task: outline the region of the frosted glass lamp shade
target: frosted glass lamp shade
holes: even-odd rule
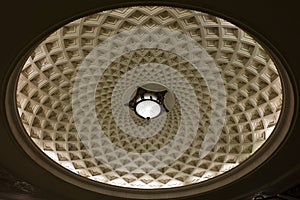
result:
[[[137,114],[145,118],[149,119],[157,117],[161,112],[161,107],[157,102],[150,100],[146,100],[139,102],[136,106],[136,110]]]

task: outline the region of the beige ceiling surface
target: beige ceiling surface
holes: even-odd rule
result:
[[[205,13],[190,10],[168,7],[132,7],[110,10],[81,18],[64,26],[53,33],[38,46],[27,60],[20,74],[16,95],[17,104],[21,120],[29,136],[41,150],[59,164],[75,173],[99,182],[131,188],[161,188],[182,186],[200,182],[219,175],[233,168],[253,154],[267,139],[273,130],[280,114],[282,103],[282,93],[280,77],[272,60],[263,48],[250,36],[234,25],[224,20]],[[83,62],[92,51],[108,39],[122,32],[130,31],[140,27],[153,28],[158,27],[183,34],[197,42],[213,60],[223,81],[226,94],[226,110],[224,124],[217,140],[212,149],[202,158],[199,152],[212,123],[211,119],[214,115],[212,104],[215,100],[211,95],[215,89],[210,86],[206,76],[202,73],[184,56],[165,49],[152,47],[137,49],[125,53],[115,59],[101,72],[101,76],[91,84],[96,84],[94,100],[97,122],[101,128],[102,135],[94,135],[100,142],[86,146],[84,135],[80,134],[73,111],[81,105],[74,103],[73,87]],[[160,119],[150,122],[140,119],[131,112],[127,112],[122,100],[124,91],[140,79],[163,83],[175,91],[176,101],[174,108]],[[157,157],[147,160],[148,153],[158,152],[166,146],[174,143],[175,147],[180,146],[180,141],[187,145],[180,148],[180,154],[168,151],[162,159],[173,160],[162,166],[157,165]],[[189,134],[189,120],[197,122],[195,134]],[[119,151],[109,152],[110,148],[102,142],[107,140]],[[102,153],[99,159],[95,153],[98,148]],[[197,110],[193,112],[191,105],[197,105]],[[178,132],[188,134],[184,140],[185,135],[179,137]],[[187,116],[192,112],[196,116]],[[201,114],[198,119],[197,113]]]

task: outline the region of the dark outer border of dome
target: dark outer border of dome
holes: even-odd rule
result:
[[[151,196],[152,199],[157,198],[168,198],[197,196],[205,198],[214,199],[211,194],[216,192],[221,194],[223,190],[239,183],[242,179],[246,179],[265,165],[280,151],[280,146],[284,145],[285,141],[289,139],[285,134],[274,134],[281,131],[287,134],[289,128],[293,128],[298,111],[298,92],[294,78],[287,62],[277,49],[263,36],[237,20],[214,11],[214,8],[207,5],[203,2],[187,5],[190,1],[184,3],[166,2],[146,1],[138,1],[131,3],[120,3],[114,4],[115,1],[111,1],[109,6],[104,6],[98,5],[98,9],[89,9],[76,16],[60,22],[46,30],[36,37],[23,48],[9,67],[6,72],[6,78],[2,80],[1,90],[6,91],[4,108],[6,112],[7,116],[6,127],[4,127],[9,135],[10,139],[14,141],[14,147],[18,147],[19,155],[26,157],[27,161],[32,161],[32,165],[28,170],[36,168],[40,170],[37,174],[27,178],[32,180],[31,182],[38,183],[42,181],[39,175],[50,178],[44,180],[52,180],[47,185],[58,183],[66,188],[72,188],[82,192],[88,194],[87,199],[92,199],[102,197],[110,198],[109,195],[122,197],[147,199]],[[145,5],[155,5],[175,6],[197,10],[218,16],[231,22],[249,33],[270,53],[273,59],[278,66],[284,66],[285,70],[280,70],[283,80],[289,76],[291,81],[283,82],[284,96],[293,98],[284,98],[284,105],[280,119],[278,124],[282,124],[282,128],[278,125],[270,138],[257,152],[238,167],[220,176],[208,181],[180,188],[149,190],[150,191],[127,189],[100,184],[109,191],[103,192],[107,195],[101,195],[102,192],[98,182],[96,185],[93,181],[86,181],[93,187],[94,193],[81,185],[74,184],[74,178],[79,184],[87,180],[64,169],[45,156],[40,150],[35,148],[31,141],[28,140],[27,134],[19,133],[24,131],[16,115],[17,111],[15,107],[14,98],[12,90],[15,86],[16,78],[19,72],[14,66],[22,66],[30,53],[47,35],[66,23],[82,16],[100,11],[124,6]],[[232,180],[225,184],[219,181],[225,176],[236,180],[232,182]],[[242,170],[249,167],[250,165],[254,165],[251,170],[241,175]],[[209,182],[215,182],[215,187],[207,189],[210,184]],[[281,121],[291,121],[291,126],[279,122]],[[269,156],[260,156],[265,154],[269,150]],[[118,196],[116,190],[123,191]],[[3,114],[3,102],[0,109]],[[263,188],[262,184],[255,189]],[[18,171],[13,166],[12,171]],[[240,191],[239,196],[244,195]],[[53,172],[54,168],[58,172]],[[259,159],[262,159],[258,165]],[[10,129],[7,125],[10,124]]]

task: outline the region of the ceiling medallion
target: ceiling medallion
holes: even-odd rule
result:
[[[146,94],[140,97],[136,102],[136,104],[133,108],[137,115],[145,119],[149,119],[148,120],[159,116],[162,111],[162,104],[161,102],[156,95],[149,93],[151,94]]]
[[[76,20],[65,25],[54,32],[37,46],[24,65],[19,76],[16,93],[16,103],[21,121],[29,137],[44,153],[61,166],[79,175],[101,183],[128,188],[151,189],[180,187],[194,184],[209,180],[231,170],[249,158],[264,144],[272,133],[279,119],[283,101],[281,80],[278,70],[270,56],[258,42],[238,27],[223,19],[202,12],[172,7],[148,6],[141,6],[115,9],[97,13]]]
[[[165,98],[166,94],[167,96],[168,90],[162,86],[158,84],[147,84],[148,87],[138,87],[136,90],[135,96],[131,99],[128,105],[135,113],[138,116],[144,119],[145,119],[149,120],[159,116],[162,112],[169,112],[169,111],[166,106]],[[157,90],[156,88],[162,88]],[[172,101],[174,102],[174,98]]]

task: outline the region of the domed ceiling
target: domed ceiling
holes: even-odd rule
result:
[[[53,160],[65,168],[81,176],[106,184],[130,188],[152,189],[184,186],[205,181],[220,175],[237,166],[248,158],[265,143],[275,127],[281,111],[283,98],[280,77],[276,67],[269,55],[258,42],[238,27],[223,19],[202,12],[172,7],[141,6],[114,9],[83,17],[67,24],[51,34],[35,48],[20,72],[16,94],[16,100],[20,118],[29,136],[40,149]],[[135,114],[127,105],[137,88],[149,83],[161,84],[175,95],[174,104],[170,110],[153,119],[143,119]]]

